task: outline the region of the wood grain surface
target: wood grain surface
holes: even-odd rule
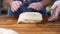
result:
[[[57,20],[52,22],[48,22],[47,19],[49,17],[44,17],[44,19],[41,23],[37,24],[16,24],[17,22],[18,17],[17,19],[17,17],[13,17],[5,16],[1,16],[0,19],[0,28],[4,28],[11,29],[19,33],[20,34],[60,34],[60,18]]]

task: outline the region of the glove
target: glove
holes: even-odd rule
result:
[[[49,17],[48,21],[52,21],[57,20],[59,12],[60,12],[60,1],[56,1],[52,6],[51,8],[53,13],[52,13],[51,17]]]
[[[32,3],[27,7],[30,8],[37,10],[41,10],[43,7],[41,3],[39,2],[35,2],[37,3]]]
[[[14,1],[10,3],[12,12],[14,12],[18,10],[18,8],[22,6],[22,2],[20,1]]]

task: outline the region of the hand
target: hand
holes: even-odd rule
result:
[[[18,8],[22,6],[22,2],[20,1],[14,1],[10,3],[12,12],[14,12],[18,10]]]
[[[48,21],[52,21],[57,20],[59,12],[60,12],[60,1],[56,1],[51,8],[53,11],[53,13],[51,17],[49,17]]]
[[[32,3],[27,7],[30,8],[37,10],[41,10],[43,7],[41,3],[39,2],[35,3]]]

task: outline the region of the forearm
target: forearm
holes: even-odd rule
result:
[[[40,3],[43,5],[41,6],[45,6],[49,4],[52,0],[42,0]]]
[[[11,3],[13,2],[11,1],[15,1],[13,0],[6,0],[6,2],[9,6],[10,4]],[[15,0],[16,1],[18,0]]]
[[[9,6],[11,2],[15,0],[6,0],[6,2]]]

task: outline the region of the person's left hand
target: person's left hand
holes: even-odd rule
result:
[[[56,1],[52,6],[51,8],[53,13],[51,17],[48,18],[48,21],[54,21],[58,19],[58,15],[60,11],[60,1]]]
[[[37,3],[32,3],[27,7],[30,8],[37,10],[41,10],[43,7],[41,3],[39,2],[35,2]]]

